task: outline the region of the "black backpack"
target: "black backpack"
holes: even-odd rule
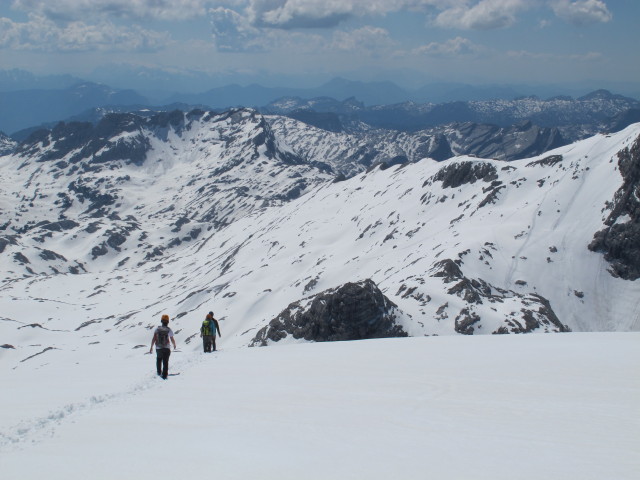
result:
[[[157,342],[158,347],[162,348],[166,348],[169,344],[169,334],[170,330],[169,327],[165,326],[160,326],[157,330]]]

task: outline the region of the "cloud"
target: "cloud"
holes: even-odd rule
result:
[[[382,15],[391,12],[423,5],[437,4],[439,0],[202,0],[13,0],[13,8],[23,11],[42,15],[53,20],[65,22],[96,17],[108,17],[137,19],[184,20],[205,15],[208,10],[231,9],[248,18],[253,25],[284,29],[303,28],[329,28],[334,27],[344,20],[352,16],[373,15]]]
[[[209,11],[212,28],[212,32],[217,49],[222,52],[259,52],[271,49],[266,44],[264,32],[251,24],[248,19],[234,10],[220,7]]]
[[[613,17],[603,0],[548,0],[544,3],[538,0],[459,0],[450,2],[446,7],[444,2],[431,5],[440,12],[433,19],[433,24],[440,27],[467,30],[487,30],[510,27],[517,22],[518,15],[526,10],[541,7],[545,5],[549,6],[557,16],[576,25],[586,25],[599,22],[609,22]],[[547,22],[541,23],[541,27],[548,26]]]
[[[613,17],[604,1],[598,0],[555,0],[551,2],[551,7],[556,15],[566,21],[578,26],[587,25],[600,22],[605,23],[610,21]]]
[[[543,19],[539,21],[538,28],[543,29],[548,27],[551,25],[551,21],[550,21],[546,19]]]
[[[220,52],[241,53],[252,53],[279,50],[299,53],[340,52],[358,52],[365,55],[377,55],[396,46],[396,42],[391,39],[388,31],[382,28],[366,26],[353,30],[338,30],[327,36],[306,32],[295,32],[278,29],[259,28],[255,27],[245,17],[230,9],[218,8],[210,11],[213,34],[216,46]]]
[[[436,7],[458,2],[460,0],[248,0],[248,5],[245,12],[252,24],[256,26],[282,29],[333,28],[352,17],[381,16],[394,12],[409,10],[425,11],[430,7]]]
[[[13,0],[12,7],[28,13],[40,15],[57,22],[86,21],[90,19],[123,18],[130,19],[155,19],[171,21],[186,20],[204,16],[208,10],[230,9],[246,18],[251,25],[258,28],[290,29],[333,28],[353,17],[379,16],[402,11],[414,11],[424,15],[433,14],[433,24],[445,28],[485,30],[508,27],[514,24],[522,10],[549,5],[558,17],[577,25],[611,21],[612,16],[603,0],[284,0],[31,0]]]
[[[220,1],[208,0],[13,0],[13,8],[24,11],[38,14],[58,22],[68,22],[83,19],[99,17],[130,18],[138,19],[147,18],[166,20],[183,20],[205,15],[207,8],[215,4],[219,5]]]
[[[16,50],[26,50],[48,52],[58,51],[63,52],[94,51],[123,51],[146,52],[158,51],[166,47],[172,41],[167,34],[147,30],[134,26],[129,28],[117,26],[109,22],[91,25],[78,21],[69,22],[62,26],[47,18],[36,14],[30,14],[27,22],[18,23],[6,18],[0,18],[0,48],[10,48]]]
[[[334,33],[332,41],[327,47],[329,50],[365,52],[376,55],[380,53],[396,46],[397,42],[393,41],[386,29],[369,26],[364,27],[350,31],[338,31]]]
[[[516,23],[519,15],[524,11],[549,6],[557,16],[578,25],[610,21],[612,16],[603,0],[358,0],[245,0],[244,4],[239,0],[237,5],[253,26],[282,29],[333,28],[353,17],[380,16],[395,12],[406,11],[414,11],[426,15],[432,14],[432,23],[438,27],[468,30],[487,30],[510,27]]]
[[[475,44],[468,39],[460,37],[457,37],[441,43],[437,42],[433,42],[414,49],[412,53],[421,55],[434,56],[448,56],[475,55],[484,51],[484,47]]]
[[[261,28],[252,25],[248,18],[231,9],[220,7],[209,11],[214,41],[217,50],[224,53],[251,53],[266,52],[278,50],[293,51],[297,53],[306,52],[316,52],[327,48],[327,39],[319,35],[300,32],[292,32],[279,29]]]
[[[339,23],[353,15],[353,2],[343,1],[336,2],[329,0],[309,0],[305,1],[295,0],[252,0],[246,11],[252,24],[257,26],[286,29],[295,28],[329,28],[337,26]]]
[[[506,53],[508,57],[532,60],[541,60],[584,61],[594,61],[602,58],[604,56],[599,52],[589,52],[585,54],[567,54],[545,53],[530,52],[528,51],[521,50],[519,51],[509,51]]]
[[[467,2],[457,2],[460,4],[445,9],[435,17],[434,24],[441,27],[468,30],[487,30],[508,27],[513,25],[516,21],[516,15],[527,8],[531,7],[531,2],[528,3],[523,0],[483,0],[479,2],[471,5]]]

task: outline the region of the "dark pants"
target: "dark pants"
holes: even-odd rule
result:
[[[160,348],[156,350],[157,358],[156,360],[157,374],[162,376],[163,379],[166,379],[168,375],[168,365],[169,359],[171,352],[171,350],[167,348]]]
[[[211,352],[212,351],[212,342],[215,342],[214,337],[210,335],[203,335],[203,348],[205,353]],[[216,344],[214,343],[213,343],[214,346]]]
[[[215,351],[216,351],[216,337],[214,334],[212,337],[212,350]]]

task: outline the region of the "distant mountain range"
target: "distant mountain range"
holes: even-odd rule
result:
[[[336,78],[316,88],[296,88],[229,85],[210,89],[201,93],[174,94],[153,100],[130,89],[120,89],[101,84],[89,82],[67,75],[49,76],[37,76],[21,70],[0,70],[0,131],[21,140],[37,127],[52,127],[58,120],[85,119],[94,114],[89,110],[104,108],[110,111],[142,111],[145,107],[155,110],[171,110],[177,108],[187,111],[197,108],[223,110],[234,107],[254,107],[266,113],[280,113],[311,121],[310,112],[355,115],[358,120],[376,127],[412,131],[452,122],[491,123],[500,126],[509,126],[527,119],[544,128],[606,121],[616,115],[624,116],[627,110],[638,108],[639,102],[635,99],[611,94],[604,89],[574,100],[568,96],[554,97],[547,100],[522,94],[531,92],[526,87],[508,86],[475,86],[451,83],[434,83],[412,90],[402,88],[392,82],[361,82]],[[567,136],[569,140],[585,137],[598,129],[588,128],[581,132],[577,131]],[[147,72],[151,83],[154,72]],[[636,118],[635,113],[626,115],[631,119]],[[166,84],[171,76],[163,79]],[[26,129],[30,130],[25,133],[17,133]],[[588,112],[595,108],[589,117]],[[302,113],[295,110],[307,110]]]
[[[297,97],[284,97],[262,108],[263,112],[290,116],[324,128],[335,129],[339,125],[347,125],[355,119],[375,127],[404,131],[415,131],[455,123],[471,122],[506,127],[529,122],[541,127],[559,128],[567,141],[574,141],[601,131],[616,131],[640,119],[640,101],[603,90],[598,90],[577,99],[564,96],[543,100],[536,97],[523,97],[510,100],[460,101],[440,104],[407,102],[390,105],[380,105],[368,107],[354,97],[341,101],[326,97],[307,100]]]
[[[308,99],[319,97],[330,97],[340,100],[355,97],[366,105],[390,104],[426,98],[422,93],[406,91],[392,82],[369,82],[349,81],[341,78],[337,78],[319,87],[302,89],[298,88],[266,87],[255,84],[247,86],[232,85],[216,88],[197,94],[181,94],[170,97],[169,102],[180,102],[194,104],[203,104],[213,108],[244,107],[260,107],[282,97],[298,97]]]
[[[581,98],[560,97],[547,100],[530,97],[508,100],[457,102],[442,104],[420,104],[412,102],[368,107],[354,97],[341,101],[328,97],[319,97],[306,100],[299,97],[283,97],[259,109],[276,128],[283,128],[283,134],[297,138],[299,128],[290,129],[283,118],[290,118],[321,130],[310,130],[290,144],[295,148],[308,142],[309,135],[316,137],[316,144],[307,148],[318,151],[325,149],[335,153],[336,142],[326,132],[341,134],[346,139],[336,143],[342,145],[360,145],[356,150],[339,149],[342,155],[359,165],[369,166],[377,162],[392,163],[418,160],[425,157],[443,160],[456,155],[474,155],[479,157],[512,160],[539,154],[599,132],[616,132],[640,120],[640,102],[601,89]],[[97,124],[109,113],[133,113],[139,117],[150,117],[163,112],[167,115],[176,110],[187,112],[195,110],[191,104],[177,103],[158,108],[136,104],[144,99],[129,91],[116,91],[94,84],[80,84],[68,90],[63,98],[73,97],[77,103],[87,102],[87,97],[97,98],[104,103],[115,100],[133,102],[128,106],[106,106],[90,109],[68,118],[67,122],[86,122]],[[12,135],[13,141],[23,141],[43,126],[23,130]],[[12,150],[10,139],[6,139],[0,147],[4,152]],[[43,127],[53,128],[57,122],[53,121]],[[207,110],[207,106],[199,105],[199,110]]]
[[[206,105],[211,108],[250,107],[256,108],[273,104],[275,100],[288,99],[307,100],[315,103],[317,108],[323,99],[335,100],[348,103],[354,99],[363,108],[409,103],[422,104],[449,104],[459,102],[509,101],[525,98],[539,98],[527,92],[524,86],[520,91],[518,87],[502,86],[476,86],[452,83],[429,84],[415,90],[404,89],[392,82],[370,82],[352,81],[340,78],[336,78],[316,88],[300,88],[266,87],[255,84],[246,86],[232,85],[214,88],[202,93],[192,94],[176,94],[166,99],[165,103],[181,103]],[[582,100],[608,91],[598,90],[578,99]],[[572,97],[566,95],[554,95],[549,100],[564,99],[569,101]],[[628,101],[638,101],[618,95],[610,95],[616,98],[624,98]]]

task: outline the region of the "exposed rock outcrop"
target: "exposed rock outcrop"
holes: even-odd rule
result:
[[[7,135],[0,131],[0,156],[7,155],[11,153],[15,150],[17,146],[17,142],[16,142],[9,137]]]
[[[433,182],[440,181],[443,188],[456,188],[462,185],[476,182],[481,180],[485,182],[494,181],[497,177],[497,171],[494,165],[486,162],[480,162],[464,161],[451,163],[440,169],[435,175],[425,182],[424,186]]]
[[[547,299],[537,294],[523,294],[510,290],[501,289],[492,285],[481,279],[469,278],[465,276],[460,266],[462,262],[445,259],[435,263],[432,267],[430,277],[441,278],[446,287],[446,294],[455,295],[464,301],[464,306],[456,315],[453,327],[458,334],[471,335],[482,331],[482,327],[489,327],[492,334],[529,333],[534,331],[555,332],[567,332],[571,330],[560,321]],[[506,304],[511,304],[516,308],[505,316],[496,316],[497,310],[491,309],[492,304]],[[436,313],[436,320],[441,321],[448,319],[446,312],[449,306],[447,302]],[[527,284],[522,282],[523,287]]]
[[[138,165],[143,163],[150,146],[147,138],[142,134],[141,130],[144,125],[144,119],[136,115],[114,113],[107,115],[95,126],[88,122],[60,122],[50,131],[45,129],[34,132],[30,137],[17,148],[17,153],[24,155],[37,154],[42,147],[52,146],[45,153],[40,155],[38,161],[43,162],[59,160],[68,156],[69,162],[73,164],[85,159],[91,159],[90,163],[99,164],[116,160],[121,160]]]
[[[605,222],[606,228],[596,233],[593,240],[588,247],[591,251],[604,253],[604,257],[611,265],[611,273],[615,276],[628,280],[635,280],[640,278],[640,136],[631,147],[618,152],[618,163],[620,172],[623,178],[623,184],[617,192],[609,206],[611,212]]]
[[[348,283],[338,288],[324,291],[314,296],[291,304],[267,325],[259,331],[251,342],[250,346],[265,346],[283,339],[290,335],[296,339],[319,342],[353,340],[394,337],[404,337],[408,335],[397,322],[397,306],[386,298],[372,280],[368,279],[357,283]]]

